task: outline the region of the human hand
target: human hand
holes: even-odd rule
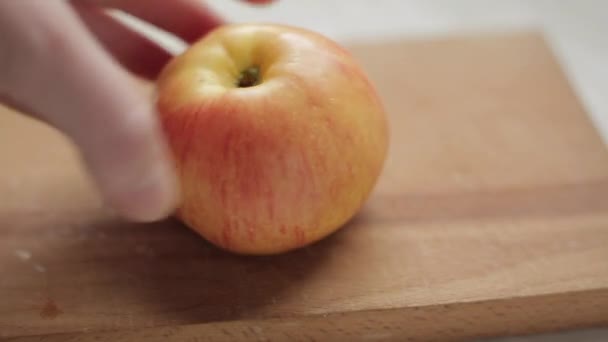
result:
[[[126,218],[137,221],[151,221],[163,218],[172,213],[178,203],[178,187],[167,145],[157,120],[153,103],[137,83],[133,74],[153,79],[172,56],[152,41],[137,33],[104,12],[104,8],[115,8],[140,18],[191,43],[222,22],[198,0],[73,0],[68,2],[55,0],[1,0],[0,5],[0,102],[46,122],[62,131],[78,146],[85,164],[107,202]],[[249,3],[268,3],[268,0],[250,0]]]

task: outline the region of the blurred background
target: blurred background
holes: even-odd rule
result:
[[[608,1],[596,0],[522,0],[500,1],[474,0],[416,0],[279,0],[270,6],[250,6],[240,1],[220,0],[211,0],[205,2],[230,22],[273,22],[290,24],[312,29],[343,43],[386,39],[431,37],[472,32],[494,32],[530,30],[540,31],[544,35],[587,111],[606,141],[608,141]],[[499,339],[503,342],[590,341],[608,341],[608,330],[590,330],[578,332],[555,334],[546,336]],[[134,22],[131,23],[145,30],[174,52],[178,52],[185,47],[166,35]]]
[[[537,30],[544,34],[584,105],[606,141],[608,137],[608,0],[524,0],[496,1],[472,0],[293,0],[279,0],[269,6],[251,6],[237,0],[207,0],[207,4],[230,22],[257,22],[262,21],[291,24],[315,30],[341,42],[416,37],[428,37],[471,32],[488,32],[512,30]],[[184,47],[168,36],[140,25],[173,51],[179,51]]]

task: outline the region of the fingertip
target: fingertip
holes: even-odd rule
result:
[[[179,191],[176,180],[174,175],[166,171],[162,166],[158,165],[154,169],[144,174],[138,179],[123,188],[106,195],[111,206],[117,213],[126,219],[131,221],[144,223],[153,222],[165,219],[173,215],[179,204]]]
[[[111,206],[122,216],[129,220],[139,222],[151,222],[164,219],[172,215],[179,205],[180,193],[178,177],[169,149],[157,124],[152,120],[154,116],[150,110],[145,116],[140,114],[144,119],[130,121],[126,120],[122,123],[123,131],[117,128],[111,143],[103,146],[98,150],[89,150],[93,159],[90,164],[97,176],[101,190]]]

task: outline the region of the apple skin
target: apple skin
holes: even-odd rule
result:
[[[157,108],[174,157],[180,181],[182,200],[175,216],[219,248],[239,254],[258,255],[282,253],[308,245],[329,235],[340,228],[358,212],[372,191],[383,168],[387,154],[389,133],[387,119],[381,100],[361,68],[347,50],[320,34],[296,27],[271,24],[227,24],[212,31],[170,62],[162,72],[157,82]],[[248,87],[238,87],[241,72],[251,67],[260,68],[260,84]]]

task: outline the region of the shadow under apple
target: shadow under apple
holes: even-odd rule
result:
[[[26,263],[16,258],[5,257],[4,269],[22,288],[14,288],[13,300],[4,303],[6,307],[19,314],[19,320],[27,323],[22,326],[10,326],[10,322],[1,322],[12,335],[33,332],[37,334],[74,331],[95,331],[243,319],[252,319],[289,316],[307,308],[306,290],[309,279],[320,276],[316,273],[341,244],[340,239],[351,223],[332,235],[312,245],[287,253],[269,256],[240,256],[218,249],[176,220],[172,219],[152,224],[133,224],[105,215],[86,215],[84,220],[68,215],[58,215],[44,227],[33,225],[6,230],[5,239],[11,237],[34,257]],[[44,272],[38,272],[28,264],[43,266]],[[50,304],[55,314],[48,315]]]

